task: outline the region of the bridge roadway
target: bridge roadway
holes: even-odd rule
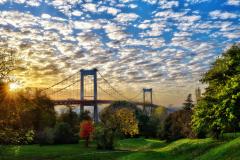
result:
[[[53,100],[55,106],[56,105],[76,105],[76,104],[84,106],[92,106],[97,103],[98,104],[110,104],[116,101],[112,100],[96,100],[98,101],[92,100],[78,100],[72,99],[70,100]],[[144,105],[144,103],[142,102],[132,102],[135,103],[137,105]]]

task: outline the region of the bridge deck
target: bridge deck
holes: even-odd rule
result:
[[[98,104],[110,104],[116,101],[112,100],[95,100],[97,101],[93,100],[53,100],[55,106],[56,105],[77,105],[75,104],[80,105],[91,106],[97,103]],[[141,102],[132,102],[138,105],[142,105],[145,103]]]

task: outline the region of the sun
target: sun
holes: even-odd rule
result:
[[[19,83],[13,82],[9,84],[9,90],[11,91],[15,91],[21,88],[21,85]]]

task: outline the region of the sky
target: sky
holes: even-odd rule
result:
[[[0,50],[12,49],[16,54],[16,70],[13,74],[14,78],[20,81],[24,86],[39,87],[49,86],[81,69],[97,68],[112,83],[126,95],[134,95],[129,90],[129,85],[132,92],[136,92],[144,87],[149,87],[153,88],[156,103],[164,105],[172,104],[177,107],[186,99],[188,92],[193,94],[196,87],[205,88],[199,81],[202,74],[208,70],[214,60],[233,44],[240,42],[240,0],[124,0],[8,0],[0,0]]]

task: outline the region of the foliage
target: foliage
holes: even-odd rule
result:
[[[0,129],[0,140],[1,144],[7,144],[5,145],[12,144],[29,144],[33,143],[34,138],[34,134],[35,134],[33,130],[27,130],[29,131],[21,130],[16,130],[9,128],[3,128],[5,129]]]
[[[85,111],[81,113],[80,112],[80,116],[79,120],[80,122],[86,120],[92,120],[91,115],[90,117],[90,112],[87,110]]]
[[[48,127],[46,128],[42,131],[37,134],[39,134],[38,137],[37,142],[42,145],[50,145],[55,143],[55,132],[54,128],[50,128]]]
[[[112,104],[110,104],[108,108],[115,109],[123,108],[127,108],[135,111],[136,109],[137,111],[137,105],[131,102],[125,101],[117,101],[113,102]]]
[[[116,137],[116,135],[122,134],[126,136],[131,136],[131,137],[137,134],[138,134],[138,125],[134,110],[130,109],[131,108],[119,107],[112,107],[112,105],[110,105],[110,107],[105,108],[100,114],[101,123],[100,123],[98,127],[96,127],[95,136],[98,146],[98,148],[105,149],[113,149],[114,147],[114,141]]]
[[[79,118],[77,113],[73,111],[73,107],[71,106],[67,106],[68,109],[67,112],[62,113],[59,117],[58,120],[60,122],[64,122],[69,124],[72,129],[74,133],[79,133]]]
[[[85,120],[81,122],[80,125],[80,137],[85,139],[86,144],[85,142],[86,147],[88,147],[90,137],[94,129],[92,121],[88,120]]]
[[[35,132],[37,133],[41,131],[46,127],[53,127],[56,119],[55,116],[54,106],[50,99],[45,95],[38,91],[33,92],[29,91],[20,91],[12,93],[8,90],[8,83],[0,83],[1,94],[0,97],[1,101],[0,102],[0,126],[2,133],[11,132],[5,136],[12,135],[12,137],[5,137],[5,140],[3,139],[0,140],[0,143],[6,143],[5,141],[12,144],[17,144],[22,143],[20,144],[32,143],[35,137]],[[13,136],[14,137],[18,137],[21,135],[24,140],[13,140]],[[14,138],[15,139],[19,138]]]
[[[94,138],[96,142],[97,146],[97,149],[111,150],[114,149],[115,142],[115,138],[116,134],[114,131],[109,129],[104,126],[104,124],[100,123],[95,126],[94,134]]]
[[[71,126],[67,123],[63,122],[56,124],[54,134],[54,142],[57,144],[65,144],[74,143],[78,143],[78,136],[76,136],[72,130]]]
[[[163,125],[166,118],[168,114],[166,108],[162,106],[158,106],[154,108],[152,114],[149,116],[143,113],[142,114],[142,115],[138,117],[139,128],[139,132],[141,136],[145,136],[147,138],[152,137],[156,138],[157,137],[162,137],[163,133]]]
[[[101,120],[106,127],[114,131],[119,132],[125,135],[128,135],[132,136],[138,134],[138,126],[136,118],[133,110],[126,108],[114,109],[114,110],[110,108],[107,108],[103,110],[100,115]]]
[[[52,128],[48,127],[38,133],[37,139],[37,143],[41,144],[42,145],[62,144],[67,144],[78,143],[78,136],[75,135],[70,125],[69,124],[64,122],[59,122],[61,123],[57,123],[54,128]]]
[[[192,110],[180,110],[170,114],[166,119],[164,125],[164,138],[168,140],[174,140],[182,138],[191,138],[195,137],[195,135],[192,130],[191,126],[191,122]]]
[[[193,126],[194,130],[198,133],[206,132],[207,133],[211,133],[214,137],[218,138],[219,134],[227,131],[231,131],[239,129],[240,116],[240,112],[239,108],[240,104],[240,49],[239,45],[234,45],[229,49],[219,58],[215,61],[208,72],[203,75],[202,82],[208,84],[208,86],[201,101],[197,106],[194,112],[193,119]]]
[[[138,126],[135,116],[134,112],[126,108],[124,108],[116,110],[115,114],[117,122],[120,132],[124,134],[124,135],[128,135],[133,136],[137,134],[138,134]]]
[[[183,109],[188,110],[190,110],[194,107],[192,98],[192,94],[189,94],[187,97],[187,98],[183,104]]]

